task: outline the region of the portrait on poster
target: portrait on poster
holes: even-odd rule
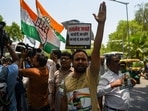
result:
[[[84,89],[75,90],[71,92],[67,93],[68,101],[68,111],[90,111],[92,107],[91,104],[90,93],[88,88],[82,88]]]

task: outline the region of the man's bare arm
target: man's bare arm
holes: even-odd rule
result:
[[[6,46],[14,62],[19,66],[19,58],[15,51],[14,51],[9,43],[7,43]]]
[[[104,29],[104,27],[106,19],[106,7],[105,2],[104,2],[100,4],[98,15],[93,14],[95,19],[96,20],[98,24],[96,36],[94,41],[94,45],[91,57],[91,65],[90,69],[92,73],[92,74],[96,74],[99,73],[100,58],[100,50],[103,37]]]

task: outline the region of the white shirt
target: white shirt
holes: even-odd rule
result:
[[[47,64],[46,64],[49,70],[49,82],[52,82],[54,77],[54,73],[57,69],[56,68],[56,64],[52,59],[48,59]]]
[[[124,89],[120,90],[120,87],[112,88],[111,89],[110,83],[120,78],[121,78],[122,75],[120,74],[118,75],[113,72],[112,71],[108,69],[108,70],[105,74],[100,77],[99,86],[98,84],[97,90],[98,96],[105,96],[105,103],[104,101],[105,105],[108,105],[106,106],[111,107],[117,109],[124,110],[128,110],[129,106],[130,96],[129,89]]]

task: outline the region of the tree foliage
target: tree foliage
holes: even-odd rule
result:
[[[9,36],[11,40],[16,41],[22,41],[23,40],[23,36],[21,32],[20,27],[17,23],[13,22],[12,23],[10,26],[8,26],[6,21],[4,21],[2,16],[0,14],[0,21],[2,21],[6,22],[6,25],[4,29],[5,31]]]
[[[0,21],[3,21],[3,18],[0,14]]]
[[[108,52],[114,51],[118,51],[122,52],[123,51],[125,56],[123,57],[128,57],[126,56],[130,55],[130,58],[136,58],[145,59],[148,55],[148,3],[144,4],[139,4],[137,5],[138,9],[135,14],[135,16],[134,20],[128,21],[128,25],[126,20],[120,20],[116,29],[116,31],[110,34],[109,35],[109,40],[106,48]],[[128,26],[129,23],[129,28]],[[129,37],[128,35],[129,32]]]
[[[139,4],[137,5],[138,9],[135,14],[135,20],[141,25],[142,25],[144,31],[148,31],[148,3],[145,4],[141,3],[143,4]]]
[[[10,25],[12,26],[6,26],[5,31],[6,29],[6,31],[9,35],[10,38],[14,41],[22,41],[23,40],[23,36],[20,29],[20,26],[14,22]]]

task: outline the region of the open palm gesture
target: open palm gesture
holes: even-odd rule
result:
[[[96,20],[98,23],[103,22],[104,23],[106,19],[106,7],[105,2],[104,2],[100,4],[98,15],[94,14],[93,15]]]

